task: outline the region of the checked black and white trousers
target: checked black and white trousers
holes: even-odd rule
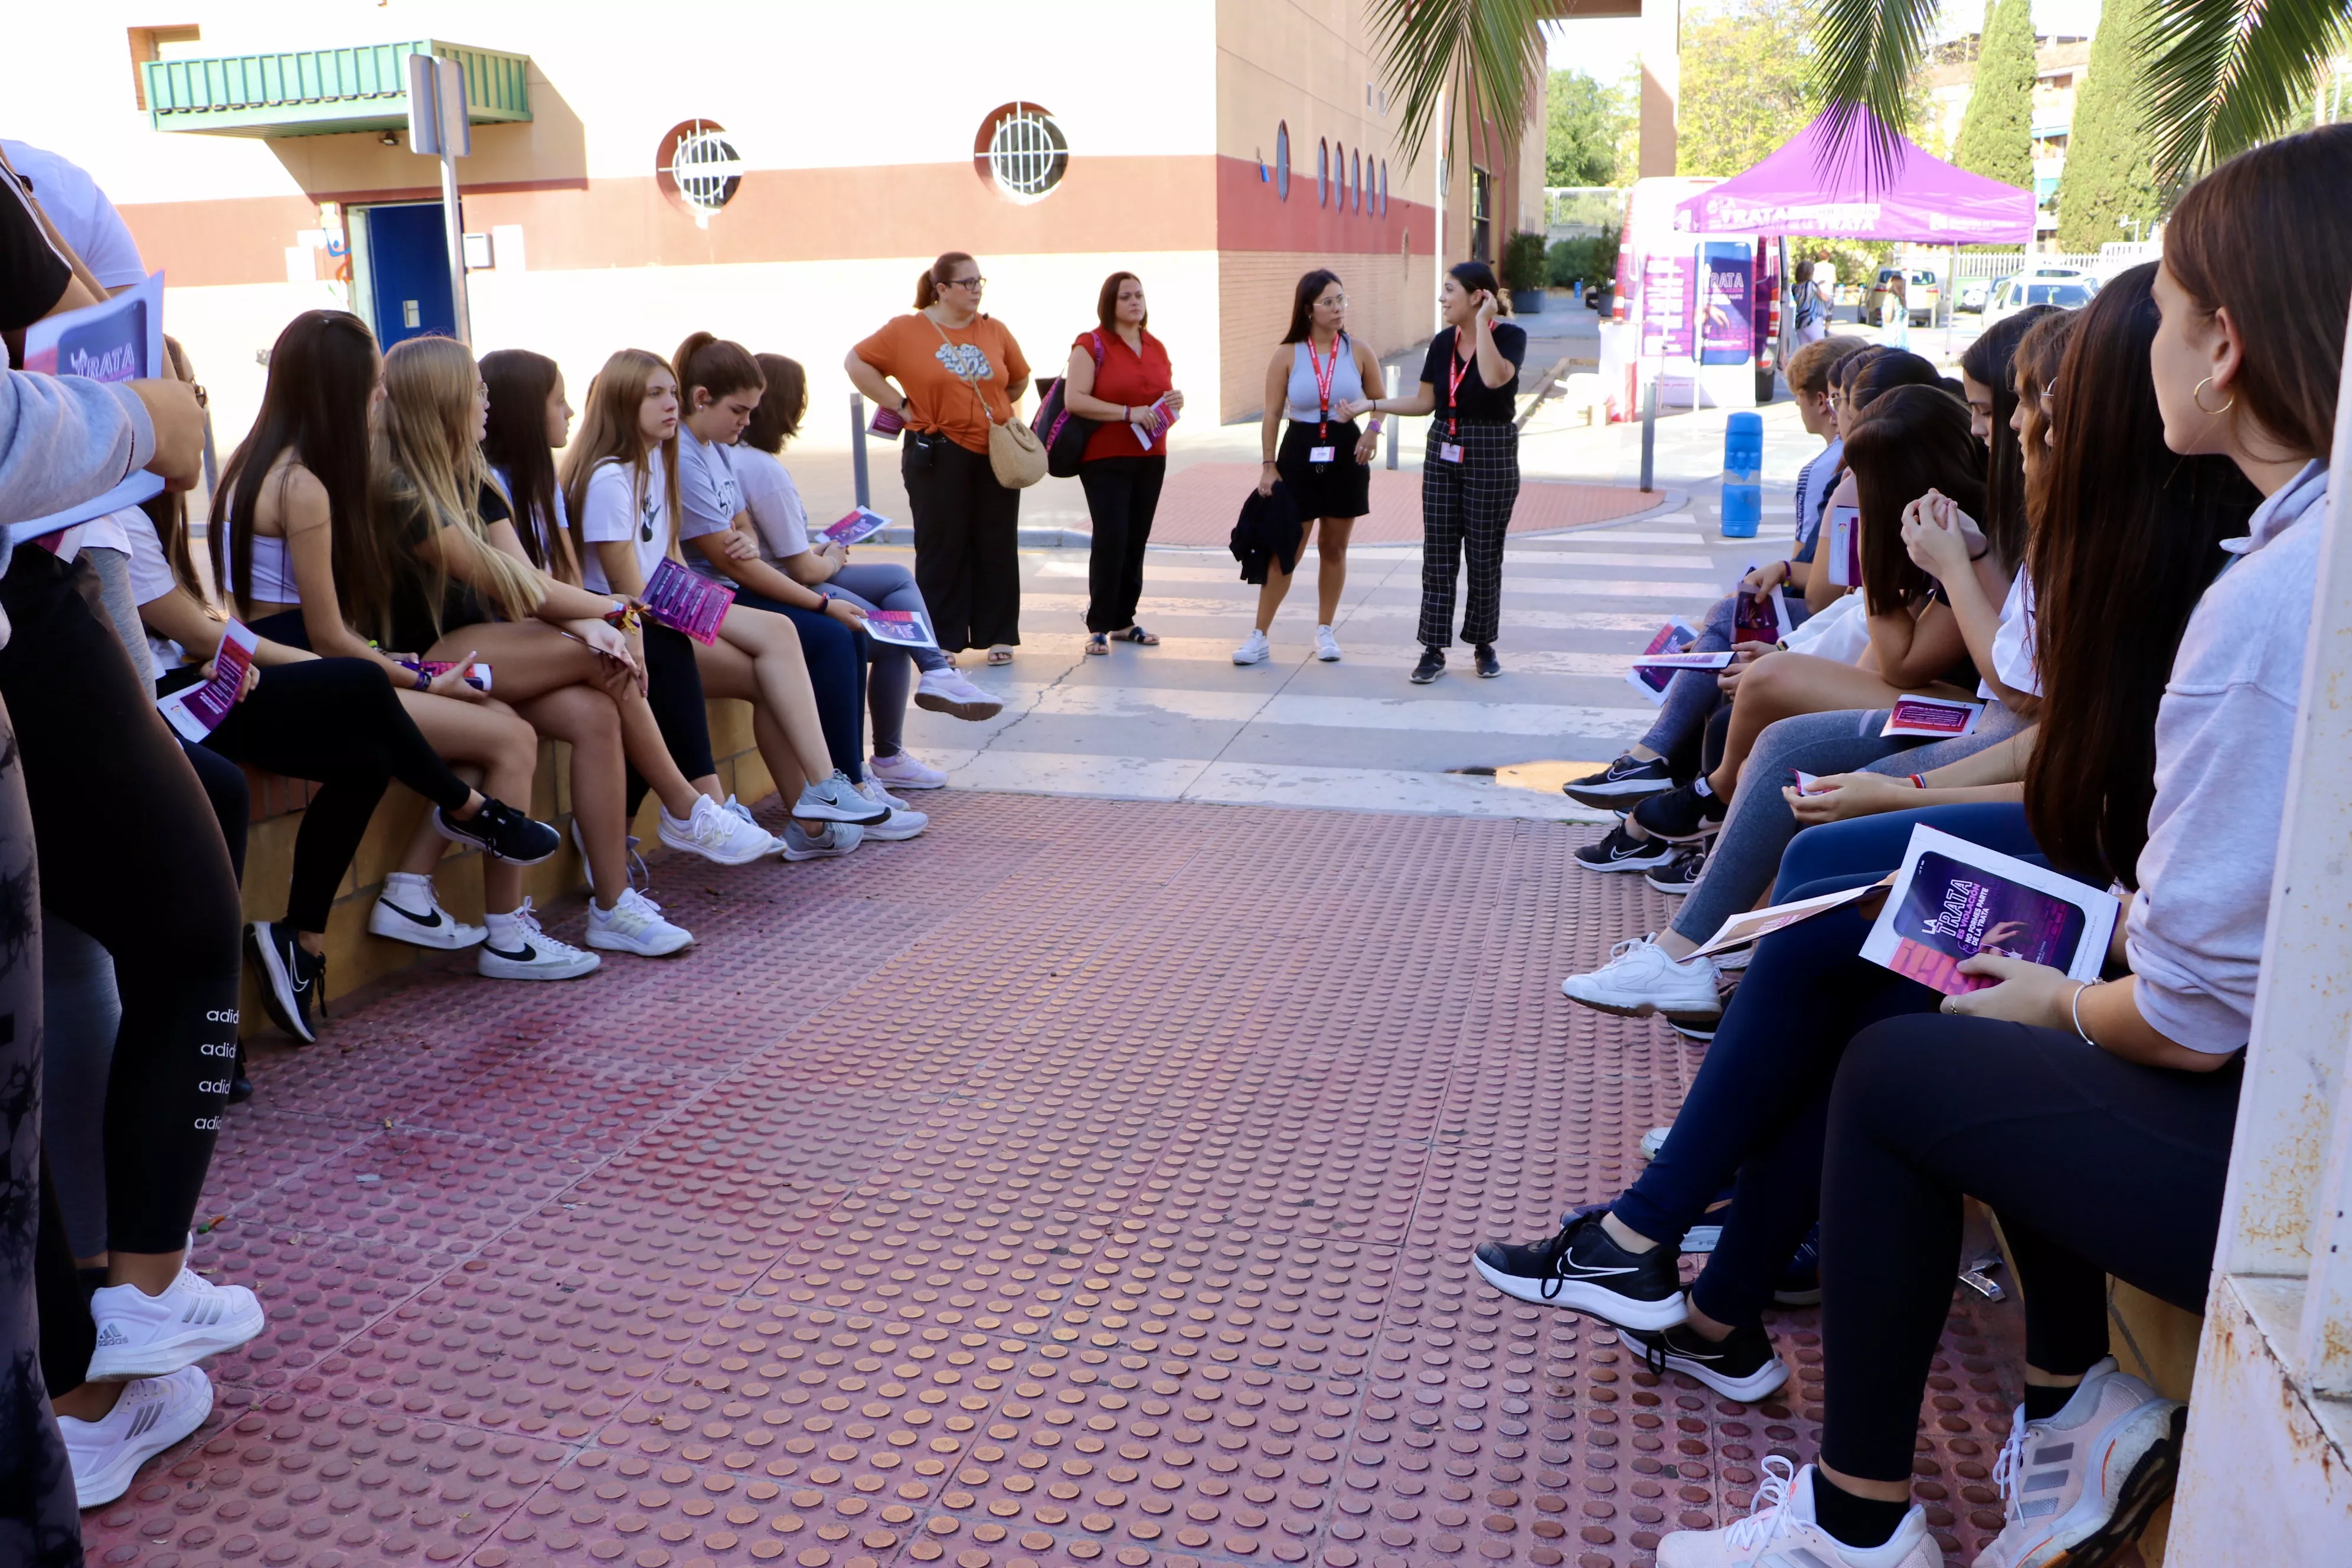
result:
[[[1504,543],[1519,487],[1517,427],[1509,423],[1461,423],[1453,435],[1443,419],[1433,421],[1423,472],[1424,531],[1422,603],[1417,638],[1426,647],[1451,646],[1457,579],[1467,550],[1467,602],[1461,623],[1461,640],[1473,646],[1492,642],[1497,636]],[[1450,462],[1441,456],[1442,445],[1459,445],[1462,460]]]

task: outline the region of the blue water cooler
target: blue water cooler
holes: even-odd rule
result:
[[[1761,416],[1748,410],[1731,413],[1727,425],[1724,468],[1721,489],[1721,534],[1727,538],[1754,538],[1758,533],[1761,519],[1761,453],[1763,435]]]

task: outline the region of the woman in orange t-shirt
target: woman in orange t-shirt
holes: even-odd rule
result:
[[[1112,639],[1153,647],[1160,640],[1136,624],[1146,550],[1166,467],[1166,431],[1182,407],[1182,394],[1173,389],[1171,364],[1163,344],[1147,331],[1148,311],[1141,281],[1131,272],[1118,270],[1107,279],[1097,297],[1097,329],[1080,334],[1072,346],[1064,389],[1065,405],[1073,416],[1099,421],[1084,451],[1080,474],[1092,521],[1087,653],[1107,655]]]
[[[950,653],[985,645],[990,664],[1009,664],[1019,637],[1018,492],[997,482],[987,454],[990,426],[1016,418],[1013,405],[1027,387],[1031,370],[1012,333],[979,310],[985,280],[971,255],[952,251],[939,258],[919,280],[914,313],[892,321],[852,349],[844,364],[853,384],[877,405],[905,418],[900,469],[913,515],[917,582],[931,612],[940,647]]]

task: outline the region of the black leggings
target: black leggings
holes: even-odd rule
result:
[[[211,1159],[237,1039],[241,913],[236,872],[205,790],[108,621],[96,610],[97,577],[37,548],[21,548],[0,582],[0,601],[14,631],[0,656],[0,692],[15,722],[33,822],[43,904],[105,946],[115,963],[122,1007],[106,1105],[109,1245],[134,1254],[175,1253],[184,1244]]]
[[[642,630],[647,680],[647,700],[670,757],[689,782],[715,773],[705,696],[691,639],[677,629],[647,621]],[[627,771],[627,813],[633,822],[650,787],[633,765]]]
[[[382,670],[367,659],[335,658],[266,668],[254,692],[235,706],[205,742],[206,749],[232,761],[320,785],[305,808],[296,840],[285,919],[299,931],[323,934],[333,901],[389,782],[394,778],[444,810],[460,809],[472,793],[425,741]]]
[[[1951,1300],[1963,1193],[1985,1201],[2000,1217],[2025,1303],[2028,1362],[2053,1374],[2080,1374],[2108,1352],[2105,1276],[2111,1274],[2189,1311],[2202,1311],[2215,1248],[2242,1069],[2242,1057],[2205,1074],[2137,1066],[2086,1043],[2069,1031],[1931,1014],[1888,1020],[1861,1032],[1847,1048],[1832,1094],[1822,1189],[1823,1338],[1827,1390],[1822,1459],[1853,1477],[1886,1481],[1909,1479],[1925,1384]]]

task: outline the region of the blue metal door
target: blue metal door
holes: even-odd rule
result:
[[[403,340],[424,335],[454,335],[456,323],[442,204],[433,202],[365,207],[373,325],[379,342],[387,349]]]

